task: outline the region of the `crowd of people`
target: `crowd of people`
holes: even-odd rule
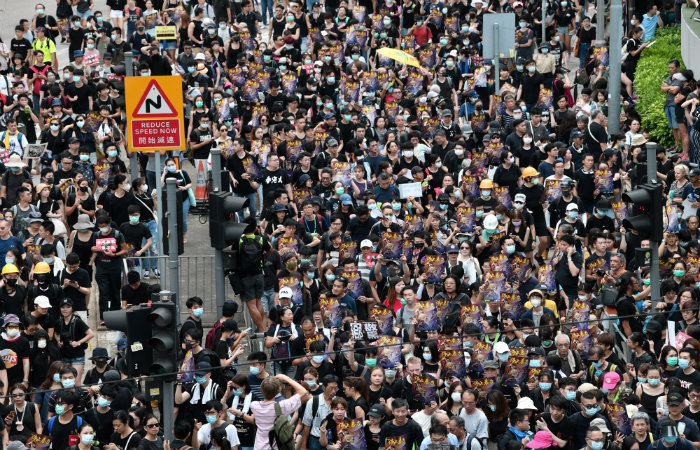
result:
[[[54,16],[39,2],[32,18],[20,21],[9,44],[0,41],[1,277],[0,394],[0,435],[7,450],[50,444],[52,450],[289,449],[443,450],[552,450],[688,450],[700,448],[700,326],[699,322],[700,93],[694,74],[675,59],[659,88],[666,96],[664,113],[675,140],[672,147],[656,146],[656,163],[665,198],[660,292],[651,292],[650,267],[638,250],[658,244],[621,224],[635,209],[620,198],[646,180],[648,135],[636,110],[635,71],[658,28],[678,22],[681,4],[626,4],[623,43],[596,42],[596,10],[581,1],[386,0],[260,1],[108,0],[102,12],[91,0],[58,0]],[[211,330],[202,322],[205,301],[195,296],[184,302],[188,315],[179,332],[184,370],[175,391],[175,412],[157,410],[145,380],[130,379],[124,337],[112,358],[107,348],[87,348],[94,335],[87,316],[146,303],[159,288],[156,180],[174,178],[183,194],[184,243],[195,171],[209,176],[213,148],[220,148],[225,190],[250,201],[237,215],[247,229],[232,245],[237,257],[229,279],[255,330],[239,330],[236,302],[228,301]],[[162,152],[158,168],[154,152],[137,154],[138,173],[131,173],[123,97],[124,64],[134,64],[135,76],[181,76],[187,152]],[[496,62],[483,57],[485,14],[515,13],[514,53]],[[621,117],[608,117],[610,46],[622,45]],[[174,430],[163,430],[163,414],[174,414]],[[608,133],[609,120],[619,122],[620,133]]]

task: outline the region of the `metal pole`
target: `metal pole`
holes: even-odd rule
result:
[[[661,282],[660,277],[660,271],[659,254],[658,249],[660,242],[650,242],[651,263],[650,278],[650,282],[652,309],[660,300],[660,286]],[[656,152],[657,144],[653,142],[649,142],[646,144],[647,152],[647,172],[648,182],[655,184],[658,182],[657,177],[657,169]]]
[[[223,251],[220,249],[215,249],[215,285],[217,312],[220,317],[225,298],[225,283],[223,261]],[[212,184],[214,192],[221,192],[221,161],[220,156],[221,150],[217,148],[210,149],[212,168]]]
[[[163,229],[162,225],[163,213],[162,215],[163,207],[162,191],[163,189],[161,178],[162,173],[161,164],[161,156],[159,151],[156,151],[154,156],[155,160],[156,182],[156,192],[157,196],[156,200],[157,204],[157,229],[158,237],[157,244],[159,257],[157,258],[158,268],[162,278],[164,273],[164,268],[160,258],[164,253],[163,245],[162,241],[163,237]]]
[[[139,168],[137,153],[133,152],[129,152],[128,144],[126,150],[130,160],[130,168],[131,180],[138,178],[140,173]],[[125,75],[130,77],[134,76],[133,55],[131,51],[129,51],[124,53],[125,59]]]
[[[174,293],[174,296],[178,301],[175,302],[178,313],[177,318],[178,325],[180,324],[179,309],[179,274],[178,253],[178,235],[179,231],[178,228],[177,205],[177,181],[173,178],[168,178],[166,181],[168,210],[168,239],[169,253],[168,257],[169,279],[170,291]]]
[[[494,23],[494,67],[495,77],[494,75],[495,83],[495,94],[500,96],[500,59],[499,36],[499,23]]]
[[[542,0],[542,4],[541,9],[542,9],[541,22],[542,22],[541,26],[542,34],[541,43],[547,42],[546,35],[546,16],[547,0]]]
[[[622,31],[622,7],[621,0],[611,0],[610,25],[610,29],[609,62],[610,71],[609,76],[609,102],[608,115],[609,123],[608,128],[610,134],[619,132],[620,128],[620,111],[621,107],[620,102],[621,80],[621,51]]]
[[[604,41],[605,31],[605,0],[597,0],[596,5],[596,40],[600,41]]]
[[[168,381],[164,381],[162,389],[163,409],[163,416],[162,420],[165,439],[169,441],[173,441],[174,417],[173,410],[174,412],[174,394],[175,386],[173,382]]]

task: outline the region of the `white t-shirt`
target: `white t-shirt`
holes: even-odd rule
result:
[[[201,427],[197,434],[198,439],[201,444],[208,446],[210,442],[211,438],[211,433],[212,425],[208,423]],[[227,424],[225,429],[228,439],[232,447],[240,446],[240,442],[237,433],[236,427],[231,424]]]

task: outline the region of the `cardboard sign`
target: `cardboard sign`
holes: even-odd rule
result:
[[[24,150],[23,159],[33,158],[40,158],[46,151],[48,143],[36,143],[34,144],[28,144]]]
[[[155,26],[156,38],[158,40],[175,40],[177,36],[177,31],[176,26]]]
[[[88,53],[83,56],[83,61],[84,65],[89,66],[95,66],[100,64],[100,59],[99,52],[95,51],[94,52]]]

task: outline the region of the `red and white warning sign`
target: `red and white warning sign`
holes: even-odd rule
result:
[[[174,150],[184,150],[184,109],[182,97],[182,79],[178,76],[161,76],[157,77],[126,77],[125,82],[127,117],[127,125],[129,129],[129,146],[131,151]]]

